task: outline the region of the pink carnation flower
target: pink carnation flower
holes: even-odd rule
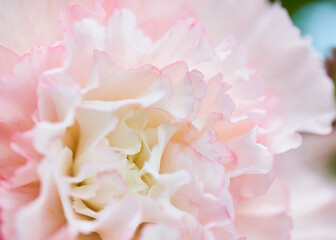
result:
[[[206,0],[142,0],[79,1],[52,0],[25,1],[14,0],[1,3],[0,44],[0,107],[0,187],[1,234],[4,240],[71,240],[100,239],[104,240],[209,239],[288,239],[292,225],[288,209],[288,196],[284,185],[277,177],[274,181],[273,156],[298,146],[301,142],[300,131],[327,134],[331,129],[330,124],[334,116],[333,87],[322,68],[320,60],[311,52],[308,41],[301,39],[284,10],[263,0]]]

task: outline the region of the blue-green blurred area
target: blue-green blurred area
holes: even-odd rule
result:
[[[336,0],[313,0],[284,0],[276,2],[281,2],[282,6],[286,8],[292,19],[295,25],[299,27],[303,36],[309,36],[312,38],[312,42],[315,49],[323,58],[327,58],[331,57],[331,52],[333,48],[336,48]],[[274,3],[274,0],[270,1]]]
[[[325,2],[325,0],[271,0],[271,2],[280,2],[284,8],[286,8],[289,14],[292,15],[299,9],[303,6],[310,3],[315,2]]]

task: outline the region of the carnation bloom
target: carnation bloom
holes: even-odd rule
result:
[[[328,133],[334,114],[333,89],[320,61],[310,50],[308,42],[300,38],[285,12],[278,6],[260,0],[248,1],[186,1],[163,0],[157,1],[97,1],[14,1],[3,2],[0,11],[2,18],[0,33],[1,55],[0,104],[3,110],[0,116],[1,180],[0,196],[1,232],[5,240],[20,239],[88,239],[117,240],[136,239],[288,239],[292,225],[285,187],[277,177],[273,182],[273,155],[298,146],[302,140],[298,132]]]

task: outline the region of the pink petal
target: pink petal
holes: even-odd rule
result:
[[[122,71],[117,69],[110,58],[107,54],[95,52],[95,56],[96,60],[96,65],[98,69],[99,86],[91,90],[85,95],[85,99],[90,100],[94,100],[111,101],[135,98],[138,97],[146,91],[156,80],[160,78],[160,73],[154,66],[148,65],[132,70],[128,70]]]
[[[167,240],[176,240],[181,239],[180,236],[179,230],[168,225],[162,224],[149,224],[151,225],[146,225],[142,231],[140,239],[143,240],[154,240],[158,239]]]
[[[266,194],[255,198],[238,201],[236,207],[236,218],[235,222],[238,232],[241,237],[247,237],[247,239],[256,240],[272,239],[277,240],[282,240],[289,239],[292,222],[288,214],[288,193],[281,182],[276,179]]]
[[[62,29],[57,17],[60,9],[68,5],[74,4],[80,1],[82,5],[89,9],[92,7],[91,0],[70,0],[72,1],[61,0],[25,2],[18,0],[1,3],[0,15],[4,21],[1,22],[0,33],[1,39],[0,44],[10,49],[21,56],[26,53],[30,52],[33,46],[40,45],[48,45],[58,40],[62,40]]]
[[[0,58],[2,59],[6,59],[6,61],[1,61],[0,68],[0,75],[3,75],[11,73],[13,66],[18,62],[19,58],[20,57],[10,50],[0,45]]]
[[[335,148],[336,135],[334,131],[332,134],[323,137],[314,135],[304,135],[303,145],[297,149],[281,155],[276,159],[276,166],[277,171],[282,178],[288,185],[290,197],[290,208],[294,224],[294,228],[292,233],[293,239],[302,240],[324,239],[331,240],[335,237],[336,232],[334,227],[336,222],[336,199],[335,180],[333,176],[330,176],[330,161],[332,161]]]
[[[17,213],[28,203],[37,197],[39,192],[39,184],[35,182],[24,186],[19,187],[15,189],[9,190],[0,189],[0,198],[1,220],[1,231],[5,238],[3,239],[13,240],[18,238],[18,229],[15,225],[16,217]]]
[[[277,4],[271,5],[262,0],[258,0],[249,2],[245,1],[243,5],[238,1],[224,1],[212,0],[207,2],[197,1],[189,1],[195,10],[196,14],[205,25],[211,40],[217,43],[221,42],[224,36],[228,34],[234,35],[242,45],[246,47],[250,66],[255,68],[264,81],[267,88],[271,89],[280,99],[280,105],[284,120],[280,130],[269,136],[268,140],[271,145],[272,152],[283,152],[299,145],[301,140],[299,136],[294,134],[298,131],[304,131],[325,134],[331,131],[330,124],[335,116],[332,85],[322,68],[322,61],[311,51],[308,40],[302,40],[298,31],[292,24],[286,12]],[[278,116],[274,116],[274,122]]]
[[[3,76],[0,80],[0,105],[5,114],[2,114],[0,118],[0,122],[6,126],[16,130],[24,130],[32,126],[32,115],[36,107],[37,96],[36,89],[40,76],[44,71],[59,67],[63,63],[64,57],[64,48],[60,46],[54,47],[35,49],[31,55],[27,55],[22,58],[19,63],[15,65],[12,75]]]
[[[62,205],[60,201],[59,194],[57,188],[53,179],[52,169],[49,165],[49,163],[45,161],[44,163],[40,165],[39,173],[40,173],[42,184],[39,197],[34,201],[30,204],[24,207],[18,214],[18,218],[15,225],[18,232],[18,239],[47,239],[52,237],[61,228],[66,225],[66,221],[63,212]],[[43,230],[39,227],[43,225]]]
[[[157,1],[145,0],[140,2],[135,0],[119,0],[117,1],[105,1],[103,5],[106,12],[107,16],[112,16],[116,8],[128,8],[134,12],[137,17],[139,22],[139,26],[143,29],[144,32],[154,40],[161,38],[169,29],[181,16],[186,17],[192,17],[193,13],[191,7],[183,1],[173,0],[165,0]]]
[[[201,23],[193,19],[187,19],[179,21],[157,42],[155,44],[148,54],[147,53],[143,61],[141,62],[145,63],[149,62],[158,67],[161,68],[177,61],[185,61],[189,64],[195,64],[214,58],[214,51],[212,47],[209,42],[205,38],[204,28]]]

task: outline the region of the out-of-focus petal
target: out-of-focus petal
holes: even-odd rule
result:
[[[283,152],[291,148],[299,146],[301,139],[295,132],[302,131],[325,134],[331,131],[330,124],[335,115],[332,84],[322,69],[322,61],[312,51],[308,40],[301,39],[299,32],[292,24],[286,12],[277,4],[272,5],[263,0],[250,1],[246,0],[241,2],[229,0],[221,1],[216,0],[206,1],[189,1],[193,5],[197,17],[205,24],[209,38],[217,44],[227,35],[234,35],[242,46],[246,47],[250,66],[254,68],[262,78],[270,94],[279,98],[281,102],[279,111],[282,112],[282,116],[273,116],[274,120],[284,118],[281,129],[270,135],[267,139],[270,143],[272,152]]]
[[[236,209],[237,210],[236,223],[237,229],[240,237],[245,237],[252,240],[266,240],[271,239],[282,240],[286,240],[290,238],[289,232],[292,228],[292,221],[289,214],[288,203],[288,193],[286,188],[280,180],[276,179],[271,186],[265,195],[262,195],[255,198],[242,200],[237,202]]]
[[[93,8],[93,1],[89,0],[73,0],[69,1],[63,0],[50,1],[46,0],[30,2],[20,1],[21,0],[7,1],[0,1],[1,6],[0,13],[1,20],[0,35],[0,44],[8,48],[20,56],[31,51],[32,47],[36,45],[48,45],[62,38],[62,29],[58,19],[58,14],[61,9],[69,5],[81,2],[80,3],[87,8]]]
[[[292,234],[294,240],[308,240],[323,239],[330,240],[334,239],[336,232],[334,227],[336,220],[336,180],[332,177],[330,168],[333,155],[335,151],[336,135],[334,131],[331,135],[324,137],[305,134],[303,144],[300,148],[281,155],[276,159],[276,170],[288,186],[290,197],[290,209],[294,224],[294,228]]]

